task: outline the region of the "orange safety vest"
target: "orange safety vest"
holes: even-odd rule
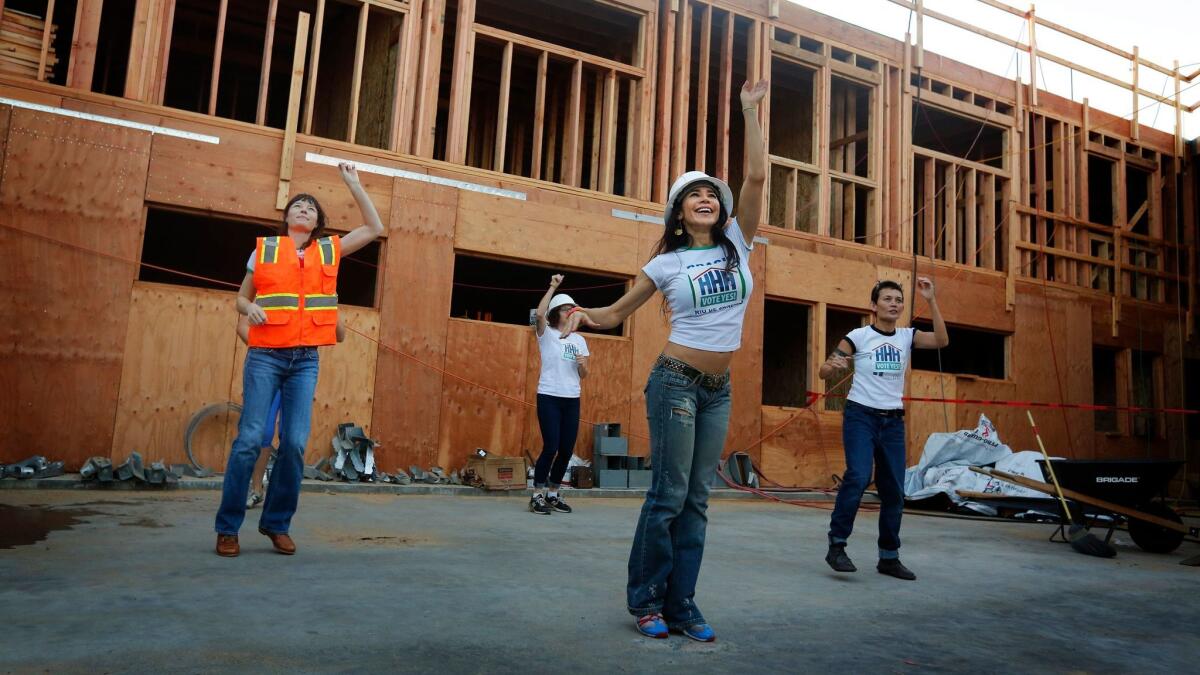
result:
[[[255,303],[266,313],[266,323],[249,327],[249,345],[253,347],[284,348],[290,347],[332,345],[336,343],[337,305],[338,301],[336,287],[341,255],[340,238],[335,235],[319,239],[308,247],[303,266],[290,236],[258,237],[256,245],[253,281],[256,292]]]

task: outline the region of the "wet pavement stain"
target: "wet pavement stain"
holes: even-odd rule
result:
[[[46,539],[50,532],[71,529],[75,525],[85,522],[83,519],[89,516],[102,515],[101,512],[88,509],[55,509],[39,505],[21,506],[0,505],[0,523],[4,524],[0,529],[0,549],[9,549],[32,544]]]
[[[167,524],[145,517],[143,517],[135,521],[129,522],[123,522],[118,525],[125,527],[134,527],[159,528],[172,527],[172,525]]]

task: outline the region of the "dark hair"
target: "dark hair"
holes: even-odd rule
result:
[[[546,322],[552,327],[557,329],[562,309],[567,305],[560,305],[548,311],[546,318]]]
[[[881,280],[876,283],[871,292],[871,303],[874,304],[878,302],[880,292],[885,289],[895,289],[901,293],[901,298],[903,299],[904,293],[903,289],[898,282],[890,280]]]
[[[736,247],[725,233],[724,229],[729,217],[724,204],[720,202],[718,219],[710,231],[711,239],[722,248],[726,258],[726,271],[732,271],[741,261]],[[665,223],[665,228],[663,236],[657,243],[651,255],[651,259],[661,254],[692,246],[694,243],[692,235],[688,232],[686,227],[680,227],[681,231],[680,235],[675,235],[676,223]],[[704,181],[698,181],[686,187],[680,194],[673,204],[671,211],[681,221],[682,201],[694,186],[698,184],[708,185],[716,191],[716,187]]]
[[[291,198],[288,202],[284,210],[284,217],[279,230],[279,235],[284,236],[288,235],[287,213],[294,204],[300,201],[307,201],[313,205],[317,212],[317,225],[311,232],[308,240],[302,248],[307,246],[323,236],[326,226],[326,216],[324,211],[317,199],[312,195],[305,193],[300,193]]]

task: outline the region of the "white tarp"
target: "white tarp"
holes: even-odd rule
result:
[[[944,494],[956,504],[989,515],[995,515],[995,509],[960,497],[956,491],[964,490],[1015,496],[1043,498],[1044,494],[971,471],[970,466],[994,465],[997,469],[1043,481],[1037,461],[1041,456],[1039,452],[1026,451],[1015,453],[1001,441],[996,428],[986,416],[981,414],[976,429],[947,433],[935,433],[930,435],[917,465],[906,470],[904,485],[906,499],[917,500],[928,498],[937,494]]]

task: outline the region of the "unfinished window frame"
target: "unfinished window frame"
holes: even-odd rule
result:
[[[474,164],[503,174],[506,165],[512,61],[516,49],[537,54],[539,66],[531,140],[531,177],[612,194],[615,189],[617,152],[624,152],[623,195],[646,198],[650,156],[636,151],[649,137],[652,91],[649,65],[656,55],[649,35],[657,12],[638,3],[602,2],[637,17],[638,25],[633,64],[627,64],[487,25],[475,19],[476,0],[460,0],[458,5],[449,106],[445,160],[467,166],[472,127],[480,128],[480,123],[472,124],[471,107],[475,66],[474,53],[480,39],[501,46],[502,55],[499,94],[494,125],[486,131],[489,160]],[[557,129],[557,117],[546,118],[546,94],[549,60],[571,63],[571,82],[561,130]],[[594,158],[588,185],[582,184],[586,107],[595,106],[596,130],[600,136],[589,156]],[[559,167],[559,180],[553,181],[552,159],[543,157],[544,148],[555,154],[546,144],[547,122],[551,120],[550,136],[561,134],[562,150]],[[629,99],[624,121],[617,118],[618,88],[627,88]],[[586,100],[585,70],[599,82],[593,101]],[[624,125],[625,148],[618,148],[619,125]],[[523,149],[512,154],[524,156]]]

